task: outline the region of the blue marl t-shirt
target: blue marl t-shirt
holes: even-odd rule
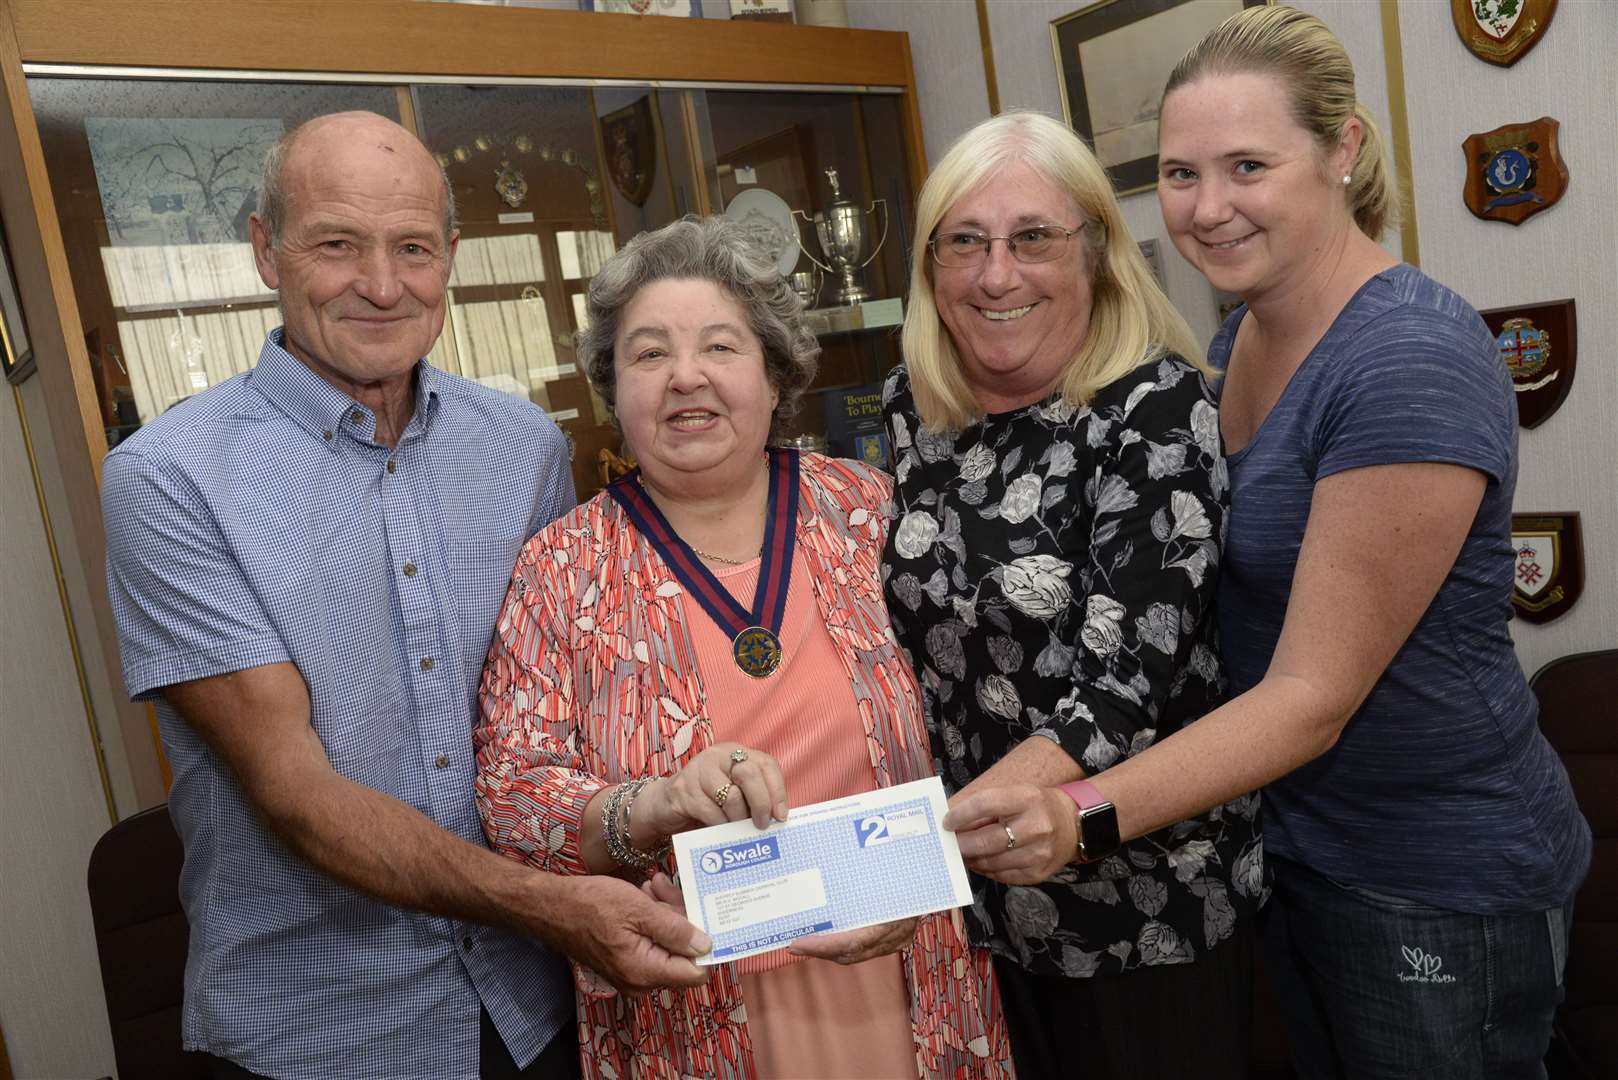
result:
[[[1218,595],[1222,648],[1234,692],[1246,691],[1264,676],[1279,638],[1316,481],[1354,467],[1436,461],[1475,468],[1489,477],[1483,499],[1455,565],[1414,630],[1331,751],[1264,789],[1265,850],[1343,882],[1452,910],[1482,913],[1528,912],[1560,904],[1573,894],[1589,866],[1591,839],[1560,761],[1538,730],[1536,705],[1509,638],[1513,575],[1510,518],[1517,468],[1517,419],[1510,381],[1481,318],[1462,298],[1403,263],[1367,281],[1301,365],[1249,444],[1228,458],[1232,490],[1229,536]],[[1363,552],[1363,569],[1391,592],[1399,589],[1403,555],[1391,527],[1388,546]],[[1234,312],[1210,346],[1210,360],[1224,367],[1245,307]]]

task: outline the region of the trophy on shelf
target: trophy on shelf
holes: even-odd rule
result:
[[[860,279],[859,272],[875,258],[885,240],[890,215],[883,199],[874,200],[869,208],[863,210],[855,203],[842,197],[837,170],[829,167],[825,172],[831,187],[832,201],[825,211],[817,213],[811,218],[804,211],[794,210],[793,215],[813,222],[822,251],[830,265],[821,262],[804,246],[804,254],[826,274],[840,278],[837,300],[842,304],[853,305],[869,300],[870,294]],[[874,214],[879,204],[883,210],[882,233],[870,254],[861,260],[866,238],[864,215]]]
[[[788,281],[791,289],[798,295],[805,309],[813,309],[816,304],[821,285],[821,274],[819,270],[795,271],[789,275]]]

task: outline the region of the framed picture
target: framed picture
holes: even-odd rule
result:
[[[727,206],[737,195],[751,187],[763,187],[781,196],[791,208],[813,213],[815,202],[810,177],[816,175],[816,164],[810,143],[801,127],[795,124],[754,141],[715,155],[722,205]]]
[[[1051,32],[1066,121],[1090,143],[1121,195],[1154,187],[1157,179],[1157,117],[1164,84],[1178,60],[1212,28],[1244,7],[1263,6],[1268,0],[1101,0],[1051,22]]]
[[[33,354],[26,327],[4,232],[0,227],[0,357],[6,378],[13,383],[21,382],[33,372],[35,366]]]
[[[701,0],[579,0],[581,10],[611,13],[645,15],[657,15],[679,17],[702,17]]]

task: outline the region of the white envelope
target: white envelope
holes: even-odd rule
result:
[[[792,809],[787,822],[775,822],[761,832],[748,819],[686,832],[672,837],[689,919],[713,938],[713,951],[695,962],[708,966],[787,946],[796,938],[811,934],[852,929],[971,904],[971,892],[955,835],[940,828],[947,806],[942,781],[933,777],[849,797]]]

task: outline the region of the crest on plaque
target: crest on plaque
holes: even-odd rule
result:
[[[1559,121],[1546,116],[1530,123],[1503,126],[1486,133],[1469,135],[1462,145],[1468,163],[1463,198],[1469,210],[1479,218],[1518,225],[1528,218],[1551,207],[1563,197],[1569,181],[1568,171],[1558,152]]]
[[[1582,592],[1584,577],[1581,530],[1577,512],[1546,515],[1512,514],[1512,540],[1514,568],[1513,603],[1517,616],[1532,623],[1546,623],[1562,615],[1575,603]]]
[[[1508,68],[1533,48],[1548,27],[1556,8],[1557,0],[1451,0],[1452,18],[1458,35],[1469,50],[1481,60]]]
[[[499,167],[495,172],[496,178],[494,186],[496,192],[509,207],[516,208],[522,206],[529,188],[524,175],[507,160],[502,160]]]
[[[1542,304],[1480,312],[1495,339],[1499,357],[1511,374],[1521,427],[1535,428],[1558,410],[1568,395],[1576,368],[1576,308],[1572,298]]]
[[[614,186],[624,198],[636,206],[644,204],[652,189],[657,153],[657,137],[650,97],[646,94],[632,104],[602,116],[600,121],[602,142],[608,174]]]

